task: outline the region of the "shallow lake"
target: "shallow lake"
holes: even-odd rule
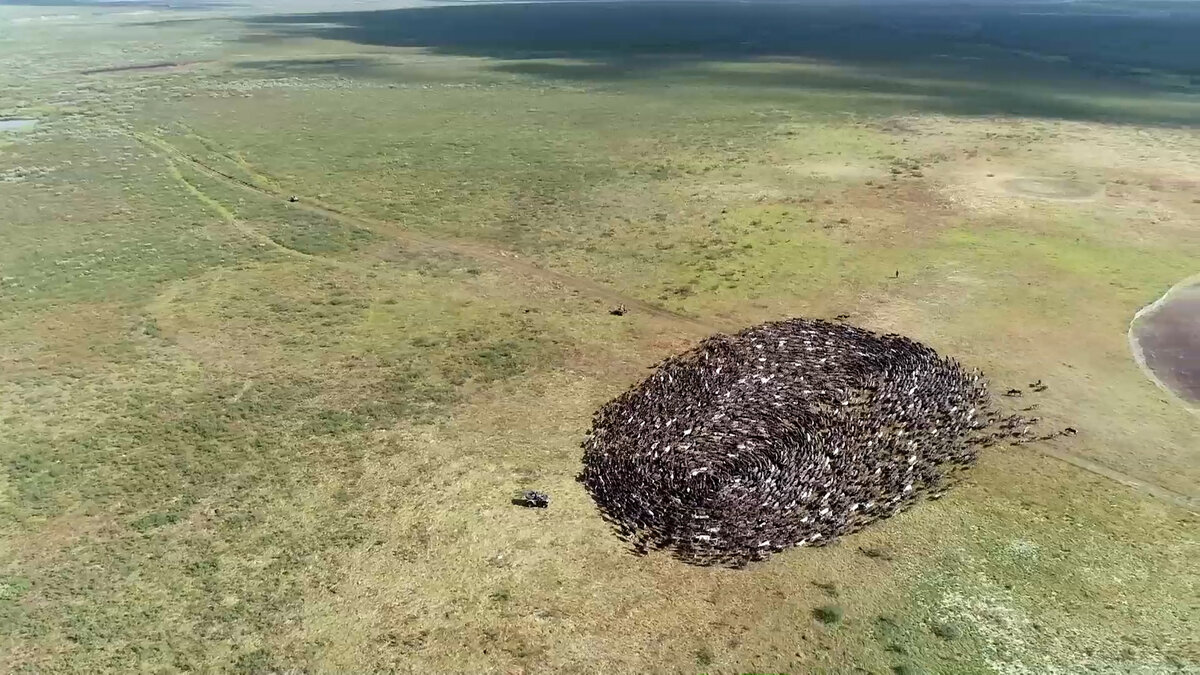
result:
[[[1130,343],[1136,358],[1162,386],[1186,401],[1200,404],[1200,279],[1193,279],[1170,290],[1160,299],[1137,314],[1130,327]]]

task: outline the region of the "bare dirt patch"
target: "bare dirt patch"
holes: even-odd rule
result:
[[[1073,179],[1067,178],[1037,177],[1021,177],[1007,180],[1003,182],[1003,188],[1009,193],[1021,197],[1060,201],[1084,201],[1093,199],[1100,194],[1101,190],[1097,186]]]

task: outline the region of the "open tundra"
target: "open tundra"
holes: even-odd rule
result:
[[[400,6],[383,2],[0,4],[0,663],[10,672],[1159,673],[1199,672],[1200,414],[1144,371],[1129,339],[1136,314],[1200,270],[1200,10],[1183,1],[952,4],[886,3],[563,2]],[[594,412],[703,339],[797,316],[905,336],[988,376],[992,401],[1058,435],[1038,444],[993,443],[953,490],[821,548],[791,548],[739,569],[685,565],[667,553],[631,556],[578,477]],[[546,509],[512,504],[528,490],[548,497]]]

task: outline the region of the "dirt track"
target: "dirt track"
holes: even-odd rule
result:
[[[470,241],[443,239],[417,234],[405,229],[399,224],[353,216],[328,205],[306,198],[291,205],[335,220],[345,224],[380,232],[412,249],[445,252],[492,263],[526,276],[540,278],[558,287],[573,289],[614,305],[625,305],[628,309],[682,326],[686,326],[692,331],[706,334],[734,328],[680,314],[605,286],[597,282],[544,267],[526,260],[517,253]],[[150,140],[139,138],[144,142],[166,153],[172,161],[182,161],[211,177],[273,200],[287,200],[287,195],[264,188],[210,166],[159,139]]]

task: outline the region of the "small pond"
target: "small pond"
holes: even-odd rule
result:
[[[38,124],[38,120],[34,119],[12,118],[0,118],[0,132],[13,132],[26,131],[32,129]]]

